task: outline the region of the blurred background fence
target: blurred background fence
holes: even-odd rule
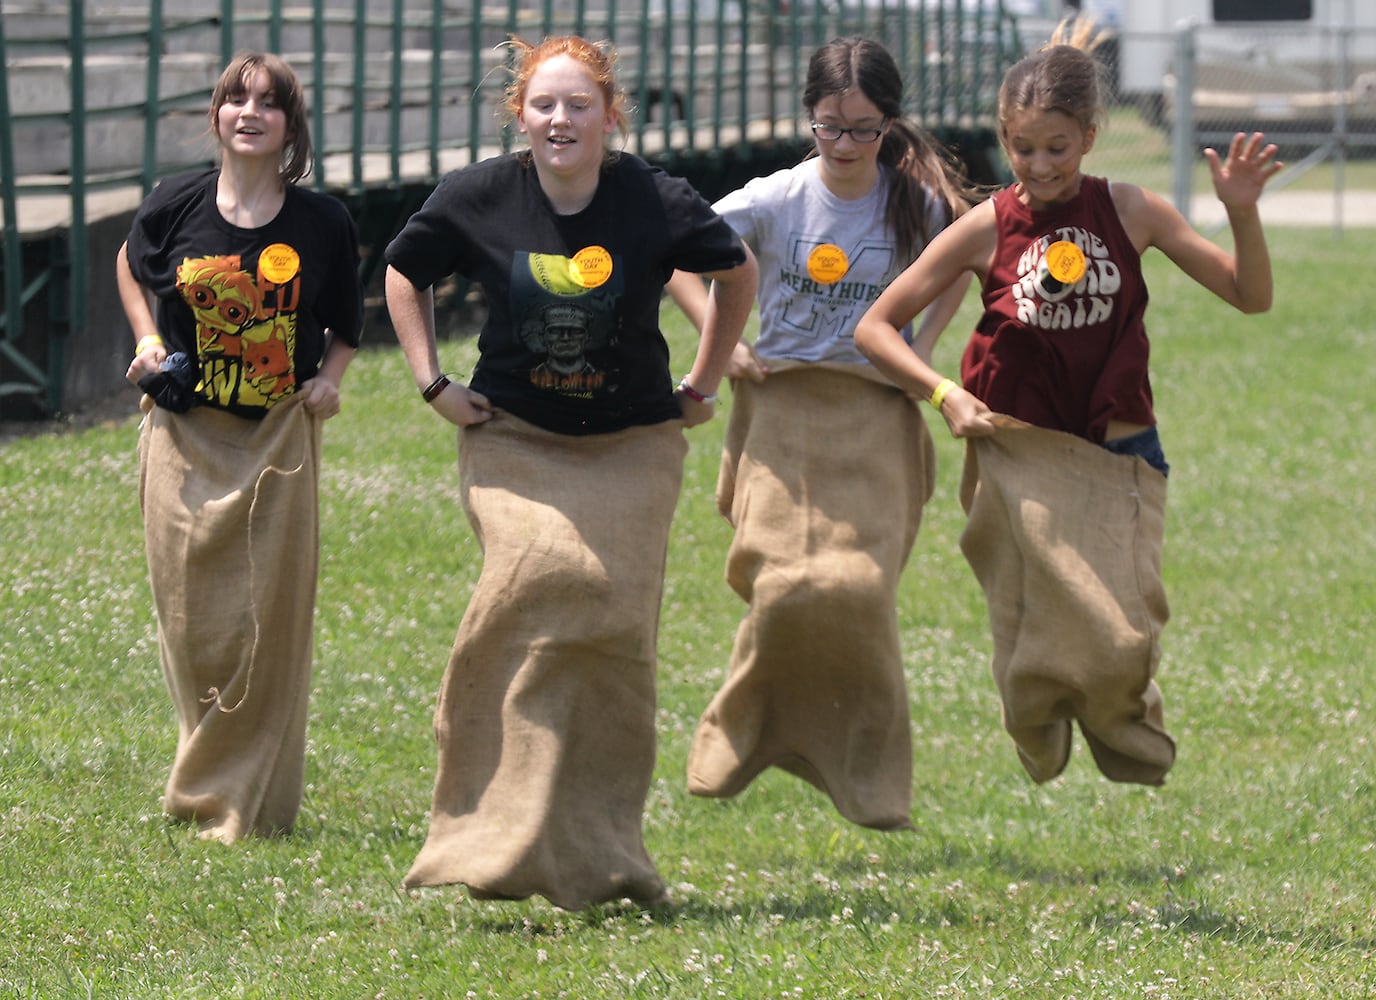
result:
[[[234,52],[251,48],[282,52],[303,77],[318,160],[309,183],[340,196],[355,215],[364,242],[363,277],[375,288],[379,250],[446,171],[508,148],[514,137],[495,114],[510,68],[503,39],[571,32],[614,43],[634,114],[628,148],[692,180],[709,198],[801,156],[810,143],[798,99],[808,56],[817,45],[840,34],[861,33],[884,41],[905,70],[905,110],[949,145],[979,182],[999,183],[1008,177],[995,138],[994,101],[1003,73],[1019,56],[1045,42],[1063,16],[1091,16],[1108,34],[1100,53],[1113,86],[1110,120],[1085,167],[1165,193],[1202,229],[1218,228],[1220,216],[1200,150],[1241,130],[1263,129],[1284,146],[1290,169],[1273,183],[1267,198],[1300,199],[1299,221],[1343,229],[1376,190],[1376,3],[1366,0],[663,0],[308,0],[291,7],[277,0],[0,0],[0,190],[3,254],[0,258],[0,417],[47,417],[120,390],[129,344],[113,281],[113,256],[143,195],[164,175],[213,163],[206,114],[211,86]],[[1219,8],[1285,20],[1225,20]]]
[[[1083,12],[1107,30],[1108,39],[1100,51],[1115,95],[1108,123],[1086,165],[1087,170],[1148,187],[1172,198],[1180,211],[1207,232],[1223,225],[1201,150],[1207,146],[1223,149],[1236,132],[1261,130],[1280,145],[1288,169],[1268,186],[1269,216],[1285,222],[1301,221],[1340,232],[1347,225],[1372,225],[1376,198],[1376,2],[1356,0],[1082,0]],[[1044,42],[1057,16],[1067,12],[1059,0],[1027,0],[1031,15],[1022,18],[1024,44],[1030,48]]]

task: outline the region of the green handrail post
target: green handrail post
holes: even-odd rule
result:
[[[483,7],[480,0],[475,0],[475,18],[469,32],[469,75],[464,84],[469,96],[468,154],[470,161],[477,161],[479,146],[479,117],[481,72],[482,32],[485,26],[485,22],[482,16]]]
[[[404,110],[403,91],[403,81],[404,5],[402,0],[393,0],[391,24],[391,69],[389,102],[390,174],[390,186],[397,187],[401,178],[402,118]]]
[[[6,357],[12,356],[8,341],[18,339],[22,332],[23,299],[22,294],[22,246],[18,226],[15,166],[12,138],[13,134],[8,82],[8,61],[3,19],[0,19],[0,183],[3,187],[3,209],[4,229],[3,252],[4,300],[3,314],[0,318],[0,347]],[[0,382],[0,395],[4,394],[7,386]]]
[[[5,264],[9,264],[12,259],[10,241],[18,239],[17,204],[12,136],[13,126],[9,99],[7,46],[3,19],[0,19],[0,182],[3,186],[3,214],[5,230]],[[6,310],[17,300],[18,280],[14,277],[18,270],[5,266]]]
[[[506,34],[519,34],[519,9],[518,0],[508,0],[508,9],[506,27]],[[501,132],[501,148],[505,151],[510,149],[514,143],[510,123],[504,123]],[[474,93],[475,106],[480,99],[482,78],[479,64],[475,62],[474,69],[475,82]],[[505,62],[509,73],[514,75],[515,65],[515,51],[508,47],[505,51]],[[478,159],[478,144],[475,131],[474,150],[474,159]]]
[[[146,196],[152,189],[157,177],[157,164],[158,130],[162,108],[160,97],[161,58],[163,41],[162,28],[162,0],[150,0],[146,94],[141,180],[142,191]]]
[[[737,88],[738,108],[737,151],[743,155],[749,148],[747,129],[749,117],[747,82],[749,78],[749,52],[748,35],[746,35],[738,51],[738,62],[739,84]],[[772,3],[765,14],[764,46],[766,54],[766,86],[772,88],[773,84],[774,19]],[[743,6],[748,5],[749,0],[742,0]]]
[[[432,0],[431,18],[429,77],[429,98],[427,103],[428,167],[428,179],[435,180],[439,175],[439,145],[442,139],[441,130],[442,86],[444,9],[442,0]],[[476,35],[476,30],[469,33]]]
[[[234,0],[221,0],[220,9],[220,63],[221,67],[227,66],[234,54]]]
[[[687,131],[687,149],[692,152],[696,150],[695,131],[695,115],[694,108],[697,91],[697,79],[698,19],[696,15],[696,0],[689,0],[690,4],[687,28],[687,63],[684,87],[684,119]],[[716,8],[716,23],[719,30],[722,22],[722,8],[725,0],[715,0]],[[666,128],[671,115],[666,114]],[[668,106],[671,110],[674,102],[670,101]]]
[[[66,302],[62,302],[60,289],[55,290],[53,303],[56,310],[65,305],[65,331],[85,330],[88,241],[86,210],[87,183],[85,41],[84,4],[72,3],[69,8],[69,38],[71,70],[71,112],[69,117],[71,140],[71,228],[65,261],[56,261],[55,272],[65,274]],[[65,337],[62,332],[64,323],[53,323],[48,342],[49,367],[48,406],[50,412],[59,412],[62,406],[65,365]]]
[[[325,41],[324,33],[325,17],[325,0],[313,0],[312,13],[312,88],[311,113],[314,154],[313,170],[314,186],[317,190],[324,190],[327,184],[326,169],[327,138],[325,128],[326,72],[324,59]]]
[[[282,4],[272,2],[269,6],[268,17],[268,24],[267,47],[268,51],[276,54],[281,52],[282,44]]]
[[[649,41],[649,0],[640,0],[637,31],[637,69],[636,73],[637,87],[635,102],[639,111],[635,121],[635,132],[637,143],[643,148],[647,127],[647,109],[649,94]]]
[[[353,41],[354,71],[351,128],[351,151],[352,169],[348,189],[351,194],[360,193],[364,188],[363,152],[364,148],[364,111],[366,104],[365,80],[366,38],[366,18],[367,0],[355,0]]]
[[[724,18],[719,17],[717,23],[715,45],[713,56],[713,75],[718,84],[713,90],[713,96],[711,104],[712,132],[713,151],[719,151],[721,147],[722,115],[723,109],[721,81],[725,80],[724,71],[724,56],[726,45],[726,39]],[[741,3],[742,22],[740,27],[741,46],[745,46],[748,40],[747,21],[748,0]]]
[[[803,88],[805,68],[805,56],[803,52],[803,25],[800,6],[796,4],[790,4],[789,11],[790,45],[788,107],[791,113]],[[770,119],[770,138],[773,142],[778,140],[777,125],[783,109],[772,105]],[[770,94],[776,101],[778,96]]]
[[[663,41],[664,63],[661,81],[661,90],[662,126],[664,153],[669,154],[672,149],[672,134],[671,130],[673,83],[672,71],[673,55],[673,37],[675,24],[674,7],[674,0],[664,0],[665,10],[663,29]]]

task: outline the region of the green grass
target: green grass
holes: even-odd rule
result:
[[[1112,785],[1079,746],[1064,777],[1042,788],[1028,783],[999,724],[982,600],[957,548],[960,446],[935,425],[940,479],[899,598],[914,727],[916,831],[886,835],[848,826],[810,786],[771,772],[734,801],[700,801],[684,794],[684,762],[693,725],[723,675],[740,606],[721,578],[728,533],[711,503],[723,419],[694,430],[670,556],[660,647],[660,753],[646,820],[647,842],[680,903],[655,917],[615,906],[568,914],[543,902],[475,903],[456,890],[401,891],[400,880],[422,841],[433,773],[432,706],[451,640],[479,565],[458,506],[452,432],[423,407],[385,330],[349,372],[345,412],[326,426],[323,549],[306,802],[293,836],[221,848],[161,819],[157,802],[176,737],[160,674],[143,562],[133,420],[0,444],[3,627],[0,631],[0,997],[998,998],[1364,998],[1376,993],[1376,775],[1370,675],[1376,529],[1372,443],[1376,438],[1376,347],[1362,266],[1376,255],[1376,234],[1276,230],[1277,307],[1265,317],[1240,317],[1149,255],[1155,388],[1172,475],[1164,566],[1173,612],[1160,673],[1180,760],[1162,790]],[[952,372],[973,312],[973,298],[936,356]],[[691,349],[683,322],[666,310],[679,370]],[[447,368],[471,365],[471,343],[444,344]]]

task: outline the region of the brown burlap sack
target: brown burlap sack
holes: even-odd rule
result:
[[[750,606],[736,636],[728,678],[699,721],[688,763],[688,788],[694,795],[734,796],[768,766],[779,766],[827,792],[842,815],[858,824],[886,829],[909,827],[912,765],[909,709],[896,620],[896,589],[934,485],[934,450],[916,403],[864,365],[800,365],[771,361],[771,374],[763,383],[733,382],[733,401],[718,487],[718,506],[736,529],[727,564],[727,581]]]
[[[273,408],[262,421],[241,418],[204,406],[179,415],[154,407],[147,415],[140,435],[140,494],[151,588],[156,608],[162,667],[179,721],[178,747],[162,804],[168,815],[199,823],[202,837],[231,842],[248,834],[281,831],[291,828],[301,804],[318,558],[318,479],[322,425],[295,397]]]
[[[986,595],[994,647],[992,671],[1002,699],[1004,724],[1030,777],[1041,783],[1060,775],[1070,757],[1071,719],[1078,723],[1100,771],[1115,781],[1161,785],[1175,758],[1175,744],[1164,730],[1162,697],[1154,679],[1160,655],[1158,637],[1169,616],[1160,570],[1167,479],[1139,458],[1116,455],[1084,439],[1002,418],[996,435],[970,440],[961,497],[969,517],[960,544]]]
[[[483,569],[457,635],[434,717],[439,759],[428,838],[405,880],[408,885],[465,884],[477,898],[524,898],[538,892],[560,907],[575,908],[625,897],[652,903],[665,888],[642,842],[642,815],[654,765],[656,642],[669,528],[680,487],[686,444],[680,421],[585,437],[551,434],[504,413],[491,421],[460,432],[460,469],[466,513],[483,550]]]

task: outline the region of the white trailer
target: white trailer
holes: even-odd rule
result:
[[[1319,126],[1333,120],[1335,106],[1345,105],[1355,118],[1376,116],[1376,30],[1376,4],[1369,0],[1306,0],[1263,3],[1223,2],[1221,7],[1294,14],[1308,8],[1309,17],[1248,21],[1215,19],[1216,0],[1083,0],[1082,9],[1114,29],[1117,37],[1117,80],[1120,97],[1140,105],[1152,116],[1170,115],[1181,31],[1190,30],[1195,60],[1193,87],[1197,121],[1202,127],[1212,120],[1256,118],[1257,124],[1271,129]]]

